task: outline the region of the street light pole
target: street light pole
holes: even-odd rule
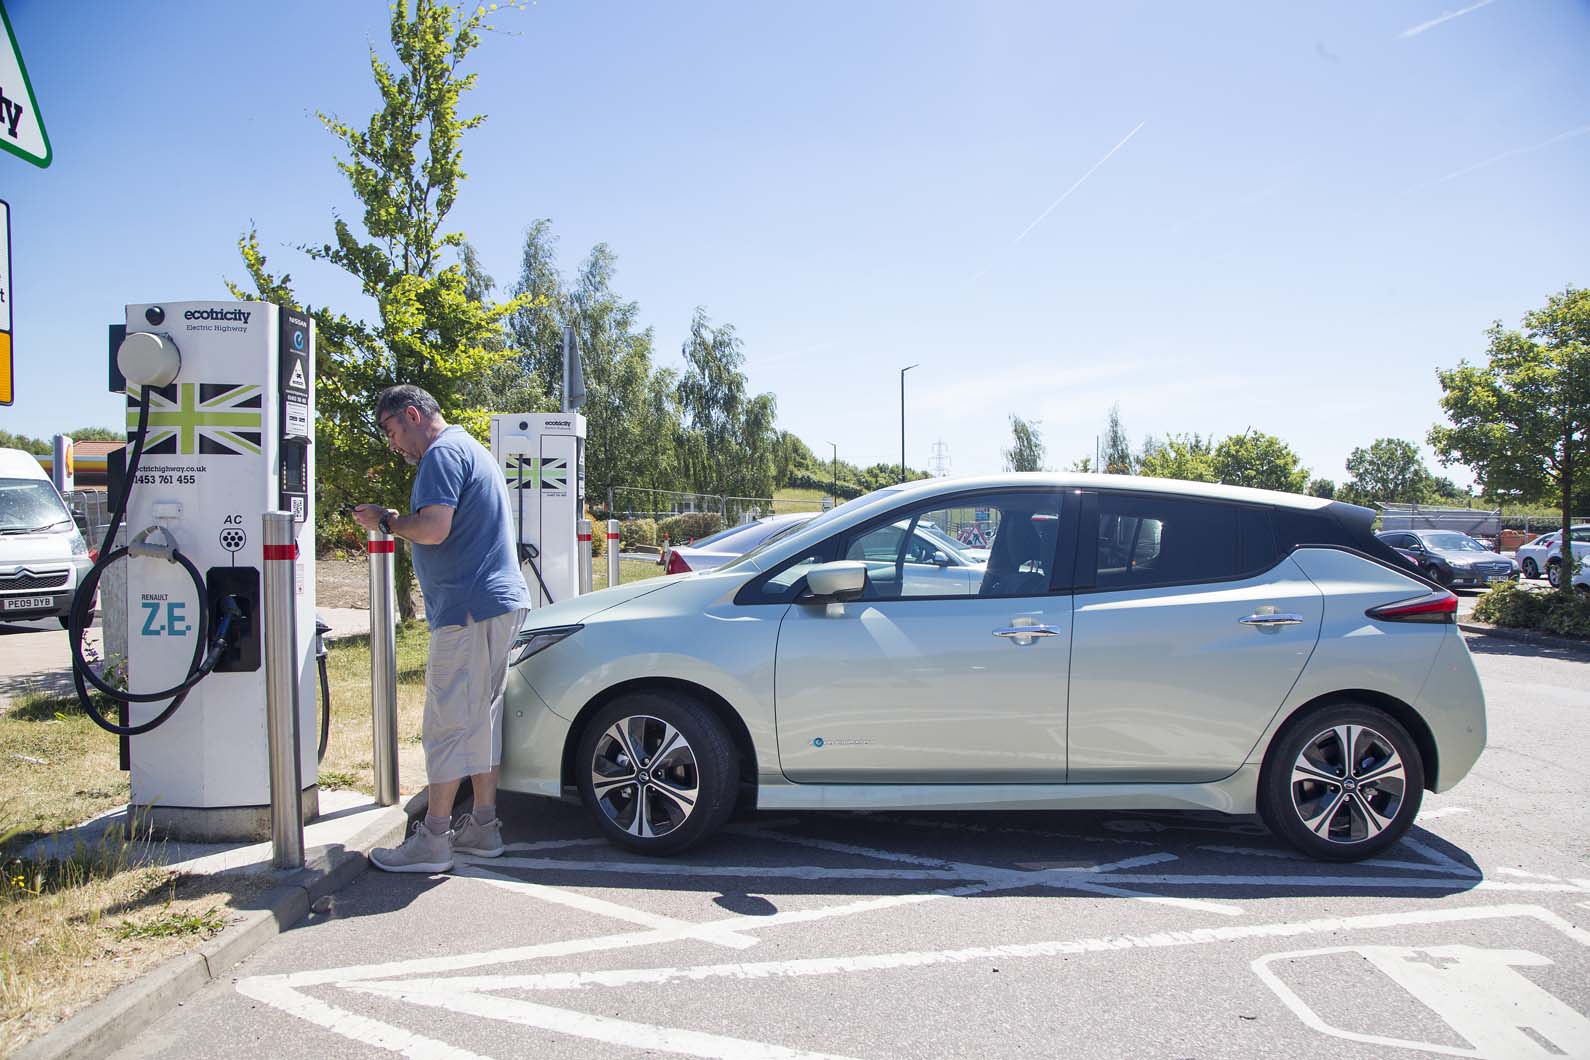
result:
[[[901,369],[900,374],[901,414],[901,469],[900,480],[903,484],[906,480],[906,441],[905,418],[905,373],[920,364],[913,364]]]
[[[836,443],[829,442],[833,450],[832,465],[832,479],[831,498],[833,507],[838,507],[837,492],[837,447]]]

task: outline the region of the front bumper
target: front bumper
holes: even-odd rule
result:
[[[0,622],[63,618],[70,614],[78,588],[92,563],[85,557],[79,563],[75,557],[69,565],[54,564],[45,569],[25,563],[22,567],[0,568]]]

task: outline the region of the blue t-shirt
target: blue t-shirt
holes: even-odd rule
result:
[[[450,532],[440,545],[410,544],[430,628],[464,624],[467,619],[482,620],[530,606],[530,598],[516,555],[511,509],[504,476],[498,472],[488,451],[459,426],[449,425],[421,458],[411,493],[410,509],[415,512],[432,505],[444,505],[454,509]]]

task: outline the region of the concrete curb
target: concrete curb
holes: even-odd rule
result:
[[[74,1015],[14,1054],[16,1060],[63,1060],[103,1056],[128,1043],[211,980],[216,980],[271,940],[306,917],[315,902],[356,880],[368,867],[368,850],[402,841],[408,820],[402,804],[378,810],[373,819],[345,844],[319,847],[306,851],[305,868],[281,875],[279,884],[258,898],[259,907],[244,912],[241,920],[195,950],[173,958]]]
[[[1487,635],[1543,647],[1556,648],[1583,653],[1590,655],[1590,642],[1531,630],[1514,629],[1470,621],[1459,621],[1458,626],[1463,632]]]

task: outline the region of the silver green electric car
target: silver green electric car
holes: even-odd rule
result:
[[[506,699],[503,788],[584,801],[601,833],[623,847],[654,855],[681,851],[714,833],[739,804],[774,810],[1198,809],[1260,814],[1272,831],[1311,855],[1337,861],[1367,857],[1396,841],[1412,823],[1424,790],[1447,791],[1470,770],[1485,744],[1485,708],[1477,673],[1454,621],[1456,598],[1412,571],[1372,534],[1369,510],[1297,495],[1177,481],[1094,475],[1011,474],[918,482],[875,492],[827,512],[796,532],[714,571],[627,584],[532,612],[516,645]],[[921,526],[952,539],[992,539],[987,562],[969,571],[944,550],[919,547]]]

